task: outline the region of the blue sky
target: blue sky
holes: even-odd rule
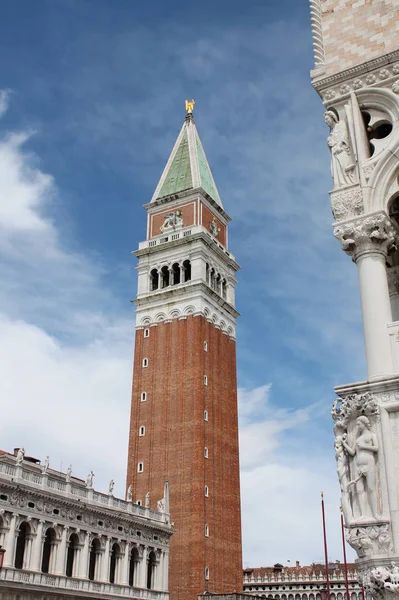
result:
[[[135,260],[130,253],[145,236],[145,212],[142,205],[150,199],[183,121],[185,98],[196,98],[195,120],[226,211],[231,215],[230,247],[242,268],[238,275],[237,306],[241,314],[236,337],[240,396],[244,563],[254,566],[297,560],[308,562],[322,558],[319,491],[326,491],[332,558],[340,558],[338,497],[329,413],[335,385],[365,378],[365,371],[356,270],[332,236],[328,191],[331,185],[323,106],[310,84],[309,71],[313,64],[308,0],[187,2],[171,1],[136,2],[129,0],[15,0],[1,6],[0,33],[0,247],[3,258],[0,268],[0,392],[6,408],[0,431],[4,448],[25,445],[31,454],[50,457],[54,465],[71,463],[82,477],[93,467],[100,490],[114,476],[120,495],[124,489],[134,318],[131,302],[136,290]]]

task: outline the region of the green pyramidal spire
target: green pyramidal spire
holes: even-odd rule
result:
[[[220,206],[223,207],[214,179],[195,125],[192,113],[188,112],[185,118],[183,125],[162,175],[151,201],[154,202],[159,199],[187,190],[201,188]]]

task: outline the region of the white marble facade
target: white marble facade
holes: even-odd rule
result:
[[[73,477],[70,470],[65,474],[54,471],[45,464],[41,466],[23,457],[5,454],[0,457],[0,544],[5,550],[3,567],[0,571],[0,596],[2,600],[49,600],[62,592],[62,598],[120,598],[168,600],[168,569],[170,537],[172,533],[169,515],[162,510],[156,511],[114,497],[111,483],[108,495],[94,491],[92,475],[85,481]]]
[[[328,127],[327,142],[331,155],[332,192],[330,192],[334,235],[357,268],[362,312],[367,373],[367,381],[338,386],[332,412],[335,436],[335,451],[347,540],[357,553],[360,578],[367,592],[379,600],[399,594],[399,281],[398,275],[399,255],[399,43],[396,50],[379,56],[376,47],[372,58],[361,60],[350,69],[341,68],[338,55],[331,75],[325,78],[319,68],[321,59],[323,19],[329,22],[327,27],[341,29],[343,14],[352,18],[355,5],[372,28],[372,3],[346,3],[345,12],[322,11],[324,0],[311,0],[316,65],[312,83],[322,99],[325,107],[325,122]],[[399,8],[399,0],[393,0],[387,9],[389,19]]]

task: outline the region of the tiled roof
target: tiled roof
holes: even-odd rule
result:
[[[222,208],[222,203],[207,159],[195,125],[193,117],[190,113],[185,119],[183,125],[157,187],[151,201],[154,202],[161,198],[165,198],[186,190],[201,188]]]

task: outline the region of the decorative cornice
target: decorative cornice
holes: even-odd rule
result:
[[[324,90],[334,85],[338,85],[348,80],[366,73],[373,71],[386,65],[390,65],[395,62],[399,61],[399,50],[394,51],[389,53],[352,67],[329,76],[317,79],[312,82],[314,88],[320,93]]]
[[[345,222],[336,226],[334,230],[334,236],[341,242],[342,248],[346,254],[350,255],[355,261],[364,253],[375,252],[381,253],[386,255],[390,249],[394,247],[396,243],[398,232],[385,212],[379,212],[354,220]]]

